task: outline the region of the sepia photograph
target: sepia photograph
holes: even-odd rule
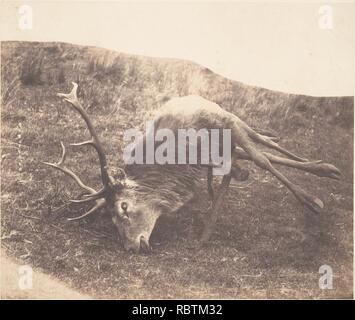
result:
[[[128,314],[167,317],[169,312],[178,315],[224,315],[221,300],[286,300],[353,299],[353,195],[355,52],[355,1],[275,1],[119,1],[4,1],[0,2],[1,78],[1,217],[0,293],[2,300],[136,300]],[[169,310],[161,304],[151,308],[138,300],[180,300],[179,308]],[[201,300],[193,309],[188,300]]]

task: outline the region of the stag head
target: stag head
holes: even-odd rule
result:
[[[67,219],[70,221],[80,220],[104,208],[106,212],[110,214],[113,222],[117,228],[119,236],[123,243],[125,249],[137,252],[140,250],[146,251],[150,251],[149,241],[150,235],[157,219],[160,215],[159,209],[154,206],[148,208],[144,201],[139,201],[136,191],[138,187],[135,182],[126,177],[124,170],[120,168],[115,170],[108,168],[107,159],[102,145],[99,139],[92,123],[87,113],[79,101],[77,95],[78,85],[73,82],[73,90],[68,94],[58,93],[57,96],[63,98],[84,120],[91,135],[91,139],[80,143],[73,143],[72,146],[93,146],[97,152],[100,164],[100,168],[102,184],[102,188],[98,191],[84,184],[80,178],[72,171],[65,166],[66,152],[66,148],[61,141],[62,153],[60,161],[56,163],[42,162],[62,172],[73,179],[80,188],[84,189],[84,193],[80,199],[70,200],[71,203],[84,204],[95,203],[91,209],[80,216]]]

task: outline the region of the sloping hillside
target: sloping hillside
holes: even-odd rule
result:
[[[352,293],[353,140],[353,97],[314,97],[287,94],[254,87],[226,79],[193,62],[170,59],[160,59],[123,54],[98,48],[59,43],[3,42],[1,46],[2,146],[2,193],[2,243],[7,253],[59,278],[72,286],[96,297],[145,298],[149,297],[194,298],[225,297],[350,297]],[[271,176],[252,166],[250,179],[243,183],[234,182],[224,204],[225,209],[208,247],[199,249],[191,248],[190,238],[196,239],[202,222],[192,216],[192,211],[204,211],[207,193],[203,192],[192,208],[186,208],[176,217],[163,219],[155,231],[155,253],[151,255],[131,255],[123,251],[116,241],[111,223],[104,214],[80,222],[68,223],[65,218],[76,213],[74,209],[64,209],[57,213],[53,211],[78,191],[72,183],[58,173],[48,170],[39,161],[57,161],[60,151],[60,139],[67,143],[81,141],[85,132],[83,122],[57,99],[56,92],[68,92],[71,80],[79,83],[79,96],[93,119],[107,151],[110,164],[121,165],[122,130],[140,125],[169,97],[197,94],[216,102],[239,116],[251,125],[271,129],[279,133],[282,139],[281,144],[298,154],[313,159],[322,159],[335,165],[344,173],[341,181],[322,179],[288,169],[282,169],[290,178],[325,201],[326,211],[317,217],[303,207]],[[68,164],[92,186],[99,186],[98,169],[95,154],[90,150],[69,148]],[[334,290],[323,291],[318,288],[319,266],[329,264],[335,273]]]

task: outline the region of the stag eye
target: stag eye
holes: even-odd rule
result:
[[[122,202],[121,204],[121,208],[126,214],[127,208],[128,210],[128,206],[127,202]]]
[[[124,218],[129,218],[128,211],[127,213],[128,207],[128,206],[127,202],[121,202],[120,206],[122,210],[122,212],[121,216]]]

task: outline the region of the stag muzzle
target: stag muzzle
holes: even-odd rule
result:
[[[147,238],[142,235],[135,240],[136,241],[126,240],[124,242],[124,249],[127,251],[131,251],[137,253],[141,252],[144,253],[150,253],[152,250],[151,245],[150,247],[149,241]]]

